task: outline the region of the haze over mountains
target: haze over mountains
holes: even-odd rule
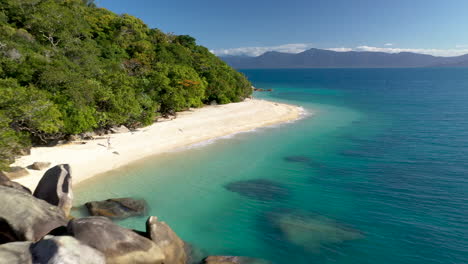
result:
[[[468,67],[468,54],[454,57],[438,57],[430,55],[420,54],[408,52],[395,53],[373,52],[361,52],[355,51],[341,52],[313,48],[297,54],[270,51],[256,57],[242,56],[225,56],[221,58],[231,66],[235,68],[241,68],[245,69],[254,68],[401,68],[424,67]]]

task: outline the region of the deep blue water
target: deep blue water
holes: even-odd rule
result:
[[[313,114],[297,122],[241,134],[206,145],[158,156],[81,184],[77,189],[77,206],[89,200],[121,196],[144,197],[151,205],[150,214],[158,216],[169,223],[182,238],[193,244],[206,254],[246,255],[265,259],[278,264],[340,263],[399,264],[468,264],[468,69],[296,69],[292,70],[243,70],[256,87],[274,89],[271,93],[255,93],[255,97],[300,105]],[[145,217],[124,220],[120,223],[131,228],[143,229]]]

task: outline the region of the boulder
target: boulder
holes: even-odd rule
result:
[[[142,236],[131,230],[119,226],[115,224],[109,219],[105,217],[86,217],[88,218],[75,219],[70,221],[67,227],[68,233],[83,243],[103,253],[106,259],[106,263],[111,264],[137,263],[144,264],[161,264],[165,263],[165,257],[161,249],[151,240]]]
[[[270,262],[261,259],[257,259],[248,257],[230,256],[209,256],[203,260],[202,264],[269,264]]]
[[[49,162],[35,162],[29,167],[33,170],[42,170],[47,168],[50,167],[51,163]]]
[[[146,214],[147,206],[145,200],[139,200],[131,198],[116,198],[114,199],[110,199],[103,201],[95,201],[89,202],[85,204],[88,209],[89,213],[94,216],[104,216],[115,219],[121,219],[126,218],[131,216],[142,215]]]
[[[15,179],[23,177],[29,175],[29,174],[28,170],[22,167],[16,166],[12,167],[10,167],[9,171],[4,171],[0,172],[0,175],[7,177],[10,179]]]
[[[70,212],[72,205],[73,194],[72,191],[72,184],[71,169],[68,164],[61,164],[63,165],[58,165],[46,171],[46,172],[39,182],[35,190],[33,195],[37,198],[44,200],[53,205],[57,206],[68,216]]]
[[[16,182],[12,181],[7,177],[4,175],[0,175],[0,186],[3,186],[16,189],[27,193],[31,195],[31,191],[26,187]]]
[[[0,263],[11,264],[32,264],[33,262],[32,256],[29,249],[33,242],[14,242],[0,245]]]
[[[183,264],[187,263],[187,257],[185,249],[184,243],[168,225],[164,222],[158,221],[157,217],[151,215],[146,222],[146,231],[149,238],[160,247],[165,256],[165,264]]]
[[[105,264],[105,258],[103,254],[97,250],[86,245],[80,242],[76,239],[70,236],[47,236],[46,238],[30,246],[30,251],[33,257],[33,263],[63,264]]]
[[[5,243],[19,241],[37,241],[54,229],[58,227],[66,225],[66,219],[64,214],[60,208],[53,206],[42,200],[36,198],[26,192],[7,187],[0,186],[0,244]]]
[[[26,148],[22,148],[17,151],[17,153],[14,153],[20,156],[27,156],[31,154],[31,148],[29,147],[24,147]]]
[[[266,201],[275,201],[280,199],[284,199],[290,194],[287,188],[281,184],[267,179],[252,179],[254,180],[249,180],[232,182],[224,186],[227,190],[238,193],[247,197],[259,200]]]
[[[110,131],[113,133],[126,133],[131,131],[126,127],[123,125],[119,126],[114,126],[110,128]]]

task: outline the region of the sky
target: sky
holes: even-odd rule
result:
[[[187,34],[196,38],[198,43],[207,47],[218,55],[242,55],[257,56],[267,51],[278,51],[296,53],[312,48],[329,49],[339,51],[373,51],[396,52],[407,51],[442,56],[454,56],[468,53],[468,0],[268,0],[96,0],[97,6],[107,8],[119,14],[127,13],[138,17],[151,27],[178,34]]]

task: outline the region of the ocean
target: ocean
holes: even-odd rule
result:
[[[342,69],[242,70],[257,88],[272,88],[273,92],[256,92],[253,97],[303,106],[309,114],[294,122],[260,129],[214,140],[176,151],[156,156],[85,182],[75,187],[75,206],[79,207],[88,201],[119,197],[144,198],[150,206],[149,213],[168,223],[182,239],[190,243],[199,255],[239,255],[264,259],[276,264],[347,264],[351,263],[368,264],[468,264],[468,69],[420,69]],[[146,217],[134,217],[118,222],[129,228],[144,230]],[[83,216],[82,210],[73,213]]]

